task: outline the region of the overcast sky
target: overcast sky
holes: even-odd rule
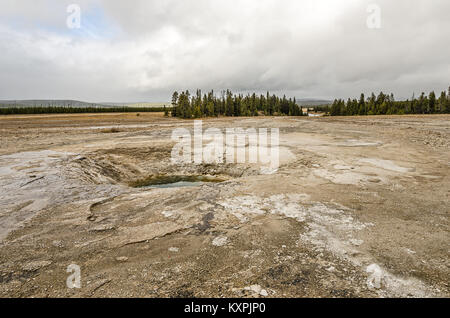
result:
[[[0,0],[0,99],[75,99],[96,102],[168,101],[173,90],[213,89],[218,90],[229,88],[237,92],[267,91],[299,98],[313,98],[358,97],[361,92],[393,92],[397,98],[408,98],[414,93],[445,90],[450,86],[450,0],[307,0],[135,0],[131,1],[115,0]],[[67,6],[76,3],[81,9],[81,28],[69,28]],[[376,11],[367,12],[368,4],[377,4],[381,10],[381,28],[376,28]]]

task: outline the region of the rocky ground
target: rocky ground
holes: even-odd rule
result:
[[[224,118],[203,120],[203,128],[280,128],[280,167],[275,174],[264,174],[257,164],[177,165],[170,162],[172,146],[171,135],[174,128],[193,129],[193,121],[165,118],[160,114],[133,114],[6,116],[0,118],[0,297],[348,297],[450,297],[449,276],[450,116],[397,116],[318,118]],[[172,175],[206,175],[220,177],[224,182],[177,188],[135,188],[128,186],[135,181],[159,174]],[[66,284],[69,264],[77,264],[81,270],[81,288],[69,289]]]

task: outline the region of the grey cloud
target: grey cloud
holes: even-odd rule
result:
[[[0,5],[0,69],[0,99],[45,98],[72,98],[96,101],[168,100],[172,90],[203,88],[218,90],[228,88],[238,91],[272,91],[293,96],[328,98],[358,96],[360,92],[383,91],[392,92],[399,98],[407,98],[414,92],[442,90],[450,85],[450,41],[450,18],[450,2],[445,0],[428,0],[328,1],[269,0],[257,1],[168,0],[150,1],[138,0],[131,2],[107,0],[101,1],[71,1],[42,0],[33,2],[4,0]],[[110,23],[119,30],[111,39],[101,35],[80,37],[65,28],[66,4],[78,2],[84,13],[94,9],[101,10]],[[367,5],[374,2],[381,7],[382,29],[367,29]]]

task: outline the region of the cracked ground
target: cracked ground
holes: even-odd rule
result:
[[[173,129],[183,127],[192,130],[194,121],[164,118],[161,114],[125,114],[26,116],[5,116],[0,118],[1,149],[0,154],[0,297],[450,297],[449,276],[450,116],[391,116],[328,118],[277,117],[204,119],[202,128],[280,128],[280,167],[274,174],[263,174],[257,164],[173,164],[170,159],[174,142],[170,139]],[[153,175],[205,175],[220,178],[221,182],[206,182],[190,187],[160,188],[135,188],[129,185]],[[68,289],[66,283],[69,264],[77,264],[81,270],[81,289]]]

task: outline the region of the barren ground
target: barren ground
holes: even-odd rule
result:
[[[203,120],[203,126],[224,129],[230,127],[280,128],[281,166],[274,175],[261,174],[258,166],[249,164],[202,165],[174,165],[170,162],[172,129],[179,127],[193,128],[193,122],[142,113],[138,116],[134,114],[20,116],[0,117],[0,297],[344,297],[450,297],[449,276],[450,116],[393,116],[326,118],[224,118]],[[219,176],[227,181],[190,187],[161,189],[143,189],[128,187],[129,183],[155,174]],[[81,289],[68,289],[66,284],[68,264],[78,264],[81,269]]]

